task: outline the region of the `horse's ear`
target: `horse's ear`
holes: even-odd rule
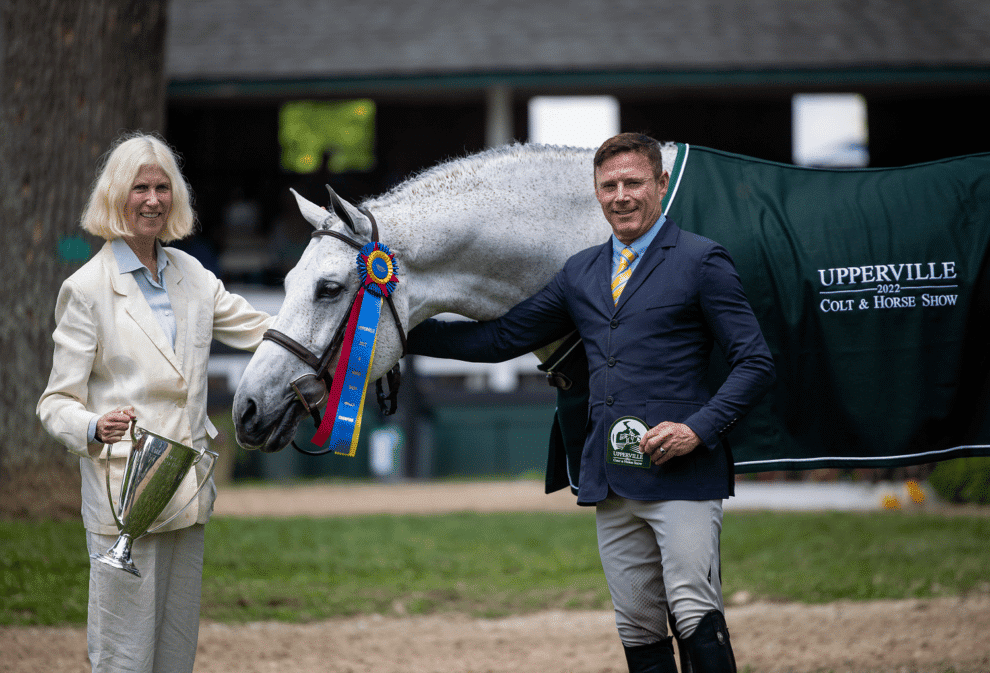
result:
[[[290,191],[294,196],[301,213],[306,220],[316,229],[322,228],[330,215],[326,209],[320,207],[304,198],[295,190],[290,187]]]
[[[353,220],[344,206],[342,200],[329,185],[324,185],[329,193],[330,202],[334,212],[343,222],[349,228],[353,231],[355,228]]]
[[[325,185],[330,197],[331,206],[334,212],[349,229],[359,238],[371,238],[371,233],[370,222],[357,208],[340,197],[336,193],[329,185]]]

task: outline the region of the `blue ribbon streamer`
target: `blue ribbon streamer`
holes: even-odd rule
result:
[[[360,427],[368,381],[374,356],[377,329],[381,314],[382,298],[375,293],[367,292],[363,298],[351,349],[348,357],[347,368],[335,419],[331,433],[329,445],[336,454],[351,456],[355,454],[360,433]]]

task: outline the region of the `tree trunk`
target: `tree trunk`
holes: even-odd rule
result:
[[[137,0],[0,0],[0,231],[3,271],[0,291],[0,516],[28,516],[79,510],[78,468],[65,449],[46,434],[35,414],[36,404],[47,382],[52,360],[55,298],[62,281],[98,250],[102,242],[85,234],[78,225],[100,158],[117,135],[126,130],[162,131],[164,120],[164,68],[167,1]]]

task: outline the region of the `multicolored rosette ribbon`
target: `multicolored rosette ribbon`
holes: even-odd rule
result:
[[[397,273],[398,267],[394,256],[386,245],[378,242],[372,242],[365,245],[358,253],[357,262],[358,273],[364,288],[381,297],[387,297],[393,292],[398,281]]]
[[[311,441],[322,447],[329,437],[331,450],[340,455],[354,456],[358,441],[366,391],[373,362],[383,299],[393,293],[398,280],[397,272],[398,266],[393,253],[383,243],[371,242],[360,248],[356,262],[361,285],[350,312],[324,416],[319,428]]]

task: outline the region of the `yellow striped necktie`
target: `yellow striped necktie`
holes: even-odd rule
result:
[[[611,283],[611,290],[614,302],[616,304],[631,274],[630,264],[636,257],[636,253],[629,247],[625,247],[621,252],[621,258]]]

